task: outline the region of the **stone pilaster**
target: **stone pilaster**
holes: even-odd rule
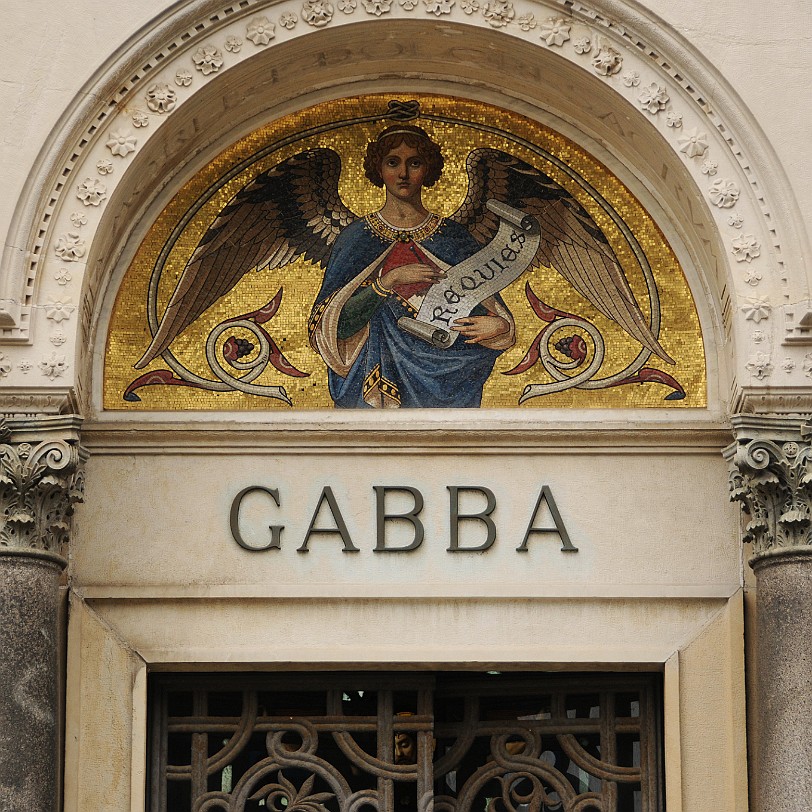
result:
[[[725,452],[730,464],[731,499],[741,502],[744,516],[744,540],[754,545],[750,563],[756,575],[756,672],[758,726],[757,757],[758,785],[755,809],[761,812],[798,812],[807,809],[812,795],[812,730],[808,721],[812,712],[812,524],[812,422],[806,418],[751,416],[737,416],[733,421],[736,440]]]
[[[73,503],[81,500],[83,479],[82,464],[85,456],[78,442],[79,418],[55,417],[0,419],[0,795],[3,812],[49,811],[58,809],[61,754],[58,749],[60,723],[57,700],[58,588],[68,543]]]

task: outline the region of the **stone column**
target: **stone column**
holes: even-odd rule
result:
[[[731,499],[741,502],[744,515],[744,541],[753,543],[753,555],[749,562],[756,576],[756,675],[758,714],[755,768],[759,774],[755,809],[761,812],[802,812],[810,808],[812,796],[812,612],[812,446],[812,424],[807,419],[788,417],[738,416],[732,419],[736,440],[726,451],[731,471]]]
[[[85,455],[78,443],[78,417],[0,418],[0,806],[4,812],[50,812],[59,808],[60,766],[57,643],[60,632],[57,616],[59,583],[65,560],[73,504],[81,499],[83,481],[81,468]]]

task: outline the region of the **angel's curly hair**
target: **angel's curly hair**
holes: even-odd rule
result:
[[[386,155],[403,144],[417,150],[418,154],[426,163],[427,170],[423,185],[427,187],[433,186],[441,176],[444,164],[444,160],[439,145],[433,141],[423,129],[417,126],[397,124],[382,131],[374,141],[368,143],[364,163],[365,174],[372,184],[380,188],[384,186],[380,168]]]

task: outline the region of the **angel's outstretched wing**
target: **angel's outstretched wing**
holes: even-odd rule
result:
[[[143,368],[163,352],[177,336],[215,302],[231,290],[246,273],[253,269],[278,268],[300,257],[324,265],[341,230],[357,218],[341,201],[338,190],[341,162],[339,155],[331,149],[321,148],[300,153],[259,175],[232,198],[205,233],[183,271],[150,345],[135,367]]]
[[[535,216],[540,221],[542,238],[535,262],[553,267],[583,296],[605,316],[615,322],[645,347],[669,363],[675,363],[659,344],[637,302],[615,254],[604,235],[590,215],[570,193],[547,175],[524,162],[502,151],[481,147],[469,153],[466,164],[469,180],[467,198],[451,218],[466,226],[480,244],[486,244],[498,230],[498,217],[485,206],[488,199],[495,198]]]

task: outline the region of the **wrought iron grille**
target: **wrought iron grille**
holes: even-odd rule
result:
[[[342,674],[154,675],[151,682],[149,812],[254,812],[566,812],[654,812],[662,809],[660,746],[659,678],[655,675],[572,675],[553,677],[548,674]]]

